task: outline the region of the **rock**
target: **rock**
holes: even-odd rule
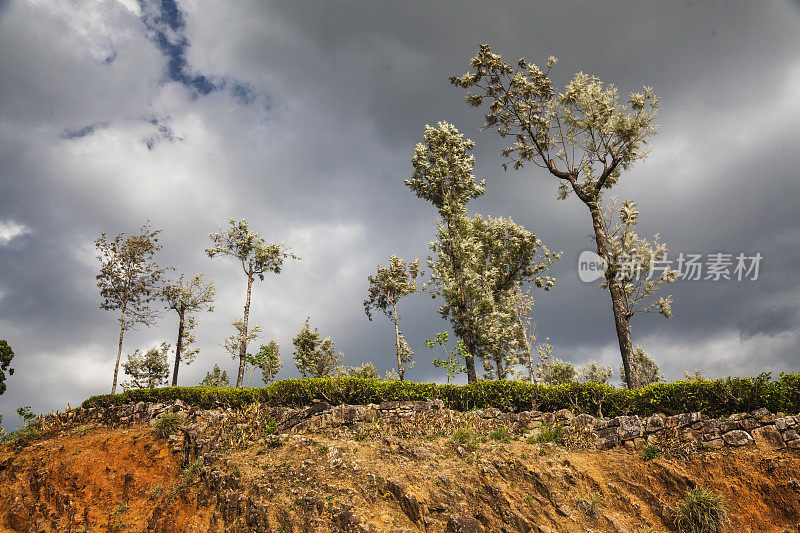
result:
[[[790,429],[783,432],[783,440],[786,442],[797,440],[800,436],[796,430]]]
[[[596,446],[600,449],[607,449],[619,444],[620,440],[619,427],[608,427],[608,428],[600,430],[596,441]]]
[[[754,418],[746,418],[740,421],[740,425],[742,429],[749,431],[756,428],[761,426],[761,422]]]
[[[501,413],[499,409],[490,407],[490,408],[485,409],[482,414],[481,417],[485,419],[492,419],[497,418],[500,414]]]
[[[657,414],[655,414],[646,419],[645,423],[646,433],[654,433],[658,431],[664,427],[664,417]]]
[[[722,438],[718,438],[709,441],[704,444],[705,447],[712,449],[720,449],[724,447],[725,442]]]
[[[644,435],[644,428],[641,421],[637,415],[627,417],[625,416],[619,417],[619,438],[622,440],[630,440]]]
[[[485,533],[485,528],[478,520],[473,517],[465,515],[461,515],[457,516],[451,516],[447,524],[445,531],[447,533]]]
[[[722,439],[730,446],[738,447],[746,445],[752,442],[753,438],[746,431],[740,430],[732,430],[722,435]]]
[[[597,419],[593,416],[588,414],[580,414],[575,417],[569,420],[568,423],[571,427],[583,428],[591,426],[595,426],[594,425]]]
[[[522,514],[515,510],[511,510],[510,513],[511,517],[511,521],[516,528],[520,533],[529,533],[533,528],[533,526],[528,519],[525,518]]]
[[[765,424],[771,423],[775,421],[775,415],[765,408],[761,408],[752,412],[751,415],[762,423]]]
[[[334,407],[331,411],[331,422],[342,425],[350,425],[356,422],[363,421],[365,420],[366,406],[346,405],[341,405]]]
[[[411,454],[414,458],[420,460],[432,460],[436,459],[436,454],[430,450],[424,447],[417,447],[412,450]]]
[[[665,425],[668,427],[674,427],[681,428],[692,425],[697,422],[702,420],[702,415],[698,412],[691,413],[687,413],[681,414],[666,418]]]
[[[760,446],[766,446],[772,448],[784,448],[784,443],[781,434],[777,429],[775,425],[766,425],[752,430],[751,433],[755,443]]]
[[[574,414],[568,409],[561,409],[553,414],[556,421],[566,421],[574,418]]]
[[[800,449],[800,439],[795,440],[789,441],[785,443],[787,447],[787,448],[794,449]]]
[[[776,428],[780,431],[784,431],[795,425],[795,421],[794,421],[793,417],[783,417],[779,418],[776,418],[775,423]]]

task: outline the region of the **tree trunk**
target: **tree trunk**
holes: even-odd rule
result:
[[[184,321],[185,311],[182,307],[178,310],[179,318],[178,336],[176,346],[175,360],[172,381],[172,386],[177,386],[177,381],[182,349],[182,340],[184,329]]]
[[[243,326],[239,354],[239,364],[237,382],[236,388],[241,388],[243,384],[243,380],[245,367],[245,358],[247,346],[247,333],[249,314],[249,310],[251,298],[251,289],[253,280],[253,276],[252,272],[248,272],[248,278],[246,302],[244,307]]]
[[[497,379],[500,380],[504,379],[504,375],[502,361],[500,358],[496,359],[497,375]]]
[[[475,351],[474,343],[473,342],[471,332],[467,331],[463,334],[463,339],[467,353],[465,356],[465,362],[467,370],[468,382],[469,383],[477,382],[477,376],[475,368],[474,359],[473,355]]]
[[[396,304],[393,304],[393,316],[395,329],[396,347],[396,353],[398,369],[398,373],[400,381],[404,381],[404,371],[401,353],[400,335],[398,323],[398,317],[397,315]]]
[[[611,298],[615,325],[628,389],[635,389],[639,387],[638,373],[633,353],[631,338],[631,330],[625,306],[623,289],[619,281],[615,278],[611,268],[611,260],[609,256],[607,240],[602,222],[602,215],[598,203],[587,203],[591,214],[598,254],[607,263],[606,278]]]
[[[114,372],[113,382],[112,387],[111,394],[115,394],[118,378],[118,371],[120,362],[123,343],[123,339],[125,327],[125,307],[123,307],[121,314],[121,326],[119,338],[118,353],[116,358],[116,362]]]
[[[475,347],[472,326],[468,320],[464,320],[464,316],[467,315],[465,290],[461,263],[455,252],[456,231],[451,220],[447,220],[448,239],[447,248],[453,267],[453,272],[459,287],[459,299],[456,308],[462,331],[461,336],[467,353],[465,355],[465,363],[467,371],[468,383],[472,383],[477,381],[477,375],[475,369],[474,361]]]

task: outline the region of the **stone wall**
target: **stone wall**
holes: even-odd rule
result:
[[[765,409],[715,419],[698,412],[670,416],[656,414],[649,417],[631,416],[620,416],[612,418],[599,418],[586,414],[575,415],[567,409],[548,414],[536,411],[504,412],[494,408],[466,413],[449,412],[440,400],[424,401],[395,401],[366,405],[330,405],[324,402],[316,402],[305,408],[270,408],[270,414],[277,421],[277,430],[282,433],[297,432],[345,425],[355,429],[380,419],[412,422],[416,415],[436,413],[477,418],[513,428],[525,428],[535,432],[544,424],[559,424],[564,427],[582,431],[597,449],[606,449],[621,445],[638,448],[668,435],[696,443],[700,448],[715,449],[761,443],[776,448],[800,449],[800,416],[787,416],[782,413],[774,414]],[[220,422],[232,414],[230,409],[205,410],[187,405],[178,400],[170,404],[137,403],[102,409],[97,408],[79,409],[60,415],[76,422],[101,422],[114,425],[150,420],[166,412],[183,412],[191,421]]]

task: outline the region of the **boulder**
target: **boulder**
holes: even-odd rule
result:
[[[722,435],[722,438],[728,446],[739,447],[744,446],[754,441],[750,434],[745,431],[741,430],[732,430]]]
[[[772,448],[780,448],[784,447],[784,442],[780,433],[777,429],[775,425],[766,425],[752,430],[751,434],[756,445],[765,446]]]

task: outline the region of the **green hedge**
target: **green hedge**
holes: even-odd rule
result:
[[[441,399],[450,408],[463,411],[490,407],[518,411],[527,410],[554,411],[566,408],[573,411],[606,416],[629,415],[636,414],[646,416],[659,412],[669,415],[699,411],[714,417],[749,411],[764,407],[773,412],[800,413],[800,373],[782,374],[778,380],[772,380],[770,374],[765,373],[753,378],[732,378],[694,382],[681,381],[657,384],[632,391],[593,383],[576,383],[552,386],[516,381],[484,381],[464,386],[396,381],[391,382],[353,378],[299,379],[282,380],[263,388],[170,387],[166,388],[130,390],[121,394],[93,396],[82,403],[82,407],[103,407],[133,402],[168,402],[179,399],[188,404],[206,408],[222,406],[237,407],[256,402],[274,406],[298,407],[310,404],[314,400],[322,400],[332,404],[363,404],[397,400]]]

